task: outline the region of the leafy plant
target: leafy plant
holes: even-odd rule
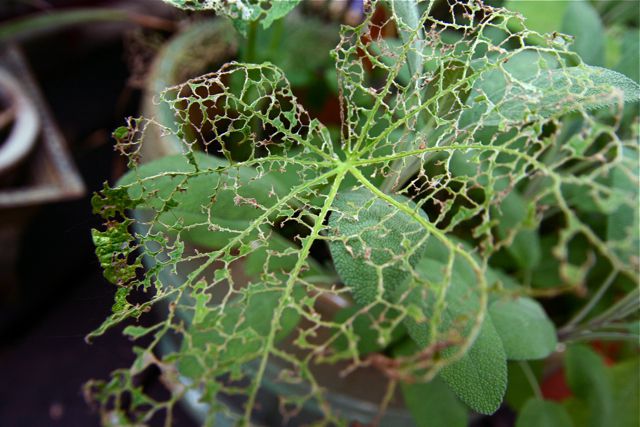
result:
[[[318,369],[325,364],[345,375],[372,366],[389,380],[380,404],[381,412],[393,401],[397,384],[418,425],[436,422],[419,402],[433,393],[447,401],[441,425],[464,425],[468,408],[488,415],[499,408],[507,388],[508,360],[519,361],[532,379],[526,360],[547,358],[559,345],[554,325],[534,297],[599,291],[558,334],[563,343],[608,338],[637,341],[638,283],[638,216],[637,127],[621,128],[622,104],[640,99],[639,85],[618,72],[582,63],[563,34],[540,34],[526,29],[521,15],[475,2],[451,4],[447,20],[433,17],[431,3],[393,2],[382,21],[371,12],[359,27],[344,27],[334,54],[343,120],[337,138],[299,104],[281,70],[270,64],[229,63],[217,71],[164,90],[160,98],[175,113],[175,131],[149,118],[132,119],[115,133],[120,151],[127,155],[132,169],[114,189],[107,186],[93,199],[94,210],[105,218],[104,230],[94,230],[94,241],[107,278],[119,287],[112,314],[90,338],[133,318],[141,323],[123,330],[134,339],[147,338],[131,368],[116,371],[108,382],[90,382],[87,392],[100,404],[106,424],[143,423],[162,411],[170,421],[173,406],[191,390],[198,390],[207,404],[210,424],[221,411],[245,425],[259,409],[258,390],[269,383],[278,383],[281,412],[292,420],[306,407],[315,406],[318,425],[345,425],[350,421],[331,404],[331,392]],[[183,154],[140,165],[140,154],[151,128],[183,141]],[[532,416],[518,425],[567,425],[566,408],[537,399],[526,404],[521,412]],[[153,364],[171,393],[167,399],[152,399],[136,381],[137,375]],[[578,346],[568,354],[570,383],[580,384],[582,350]],[[622,299],[591,315],[611,288],[626,292]],[[154,353],[164,340],[177,338],[181,347],[160,357]],[[226,395],[242,398],[242,414],[232,414],[223,402]],[[577,395],[591,404],[598,400],[599,379],[588,383],[596,395]],[[153,319],[147,312],[154,306],[164,307],[161,320]],[[398,38],[383,36],[388,27],[397,29]],[[244,2],[209,2],[220,7]],[[269,378],[269,366],[275,366],[279,374]],[[133,295],[140,290],[147,296],[141,302]],[[372,1],[372,11],[386,4]]]
[[[216,0],[164,0],[165,2],[182,9],[200,11],[213,10],[216,14],[230,18],[233,22],[241,28],[244,28],[248,22],[261,22],[263,28],[267,28],[275,21],[283,17],[299,4],[300,0],[273,1],[271,0],[238,0],[234,1]]]
[[[248,62],[256,61],[256,48],[258,41],[258,27],[260,23],[263,29],[269,28],[272,24],[277,23],[282,27],[282,19],[299,4],[300,0],[275,1],[271,0],[235,0],[231,1],[223,0],[164,0],[165,2],[181,9],[195,11],[213,11],[218,15],[230,19],[238,32],[247,38],[243,53],[243,59]],[[276,32],[281,38],[281,30]]]

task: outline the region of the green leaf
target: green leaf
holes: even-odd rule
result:
[[[640,359],[636,356],[631,359],[616,364],[607,369],[612,388],[613,394],[613,404],[611,425],[618,427],[637,427],[640,423],[640,384],[637,380],[640,376]]]
[[[330,215],[329,223],[332,239],[328,242],[334,265],[344,284],[350,288],[359,304],[366,305],[382,297],[387,293],[392,293],[408,278],[408,272],[420,259],[424,249],[419,247],[426,237],[425,229],[407,214],[396,209],[385,202],[375,197],[366,189],[340,193],[336,199],[334,212]],[[416,210],[415,204],[403,197],[397,195],[395,199]],[[425,218],[425,213],[419,213]]]
[[[613,392],[610,380],[601,357],[588,347],[581,345],[573,345],[568,348],[565,358],[565,371],[568,384],[576,398],[583,404],[588,413],[588,427],[609,427],[613,411]]]
[[[458,397],[475,411],[484,414],[492,414],[500,407],[507,387],[507,371],[506,356],[499,337],[491,320],[485,319],[479,334],[470,350],[459,360],[445,367],[441,372],[441,376]]]
[[[640,245],[640,228],[639,207],[637,201],[640,191],[638,185],[640,178],[640,168],[637,149],[629,147],[623,147],[621,155],[621,164],[612,170],[611,179],[611,187],[624,195],[623,201],[614,212],[607,217],[607,236],[609,240],[620,240],[624,243],[615,249],[621,258],[630,260],[637,256],[637,250]]]
[[[395,64],[395,57],[402,48],[402,39],[387,38],[379,41],[372,42],[369,47],[376,56],[386,65],[391,66]],[[411,81],[411,76],[412,74],[408,65],[404,64],[400,69],[396,77],[396,80],[405,87],[409,85]]]
[[[299,248],[295,243],[272,230],[266,243],[252,248],[245,260],[244,269],[245,273],[250,275],[259,276],[264,273],[285,273],[293,269],[297,260],[297,252]],[[301,274],[306,277],[325,278],[325,283],[330,283],[333,279],[317,261],[309,259],[309,269]]]
[[[534,211],[535,207],[532,203],[528,203],[518,192],[514,190],[503,200],[499,207],[500,214],[495,213],[498,219],[497,230],[501,239],[512,239],[512,243],[507,246],[507,250],[513,257],[521,268],[528,270],[534,270],[539,264],[541,257],[541,252],[539,236],[536,224],[529,224],[533,222],[531,218]]]
[[[280,301],[282,294],[282,289],[272,289],[255,284],[248,298],[245,319],[242,325],[251,328],[257,333],[262,336],[266,336],[270,333],[272,315]],[[287,336],[297,324],[300,317],[298,313],[294,310],[285,310],[280,324],[282,328],[277,335],[278,340]]]
[[[279,407],[288,415],[311,406],[322,412],[316,418],[335,425],[349,424],[346,413],[334,409],[322,373],[336,370],[336,362],[356,369],[370,363],[390,374],[424,380],[437,376],[477,411],[490,413],[500,405],[506,382],[506,353],[486,307],[506,288],[516,296],[520,286],[489,267],[498,265],[507,241],[496,232],[501,201],[514,189],[526,191],[532,202],[518,227],[532,229],[543,219],[544,257],[556,258],[561,282],[599,278],[599,266],[614,266],[628,283],[638,283],[636,265],[615,252],[625,238],[609,241],[603,228],[611,199],[608,181],[624,146],[632,146],[622,136],[633,132],[606,114],[589,114],[590,107],[620,100],[594,82],[595,68],[568,66],[566,59],[574,57],[563,37],[510,29],[519,16],[477,1],[455,3],[456,24],[422,13],[418,28],[404,27],[411,40],[424,30],[429,48],[406,42],[403,48],[388,51],[394,62],[384,62],[369,44],[385,37],[388,29],[403,27],[396,14],[381,21],[367,12],[362,25],[341,27],[341,40],[332,55],[336,63],[341,122],[333,134],[305,110],[280,69],[270,64],[228,63],[217,71],[169,88],[159,96],[176,118],[173,124],[159,118],[132,120],[116,146],[136,167],[150,145],[165,137],[184,152],[185,163],[130,182],[136,202],[146,206],[131,213],[118,198],[130,199],[127,188],[99,200],[99,212],[114,212],[105,225],[124,224],[145,256],[155,259],[118,292],[115,302],[124,308],[120,316],[112,316],[98,332],[159,306],[170,305],[173,315],[147,321],[161,325],[154,337],[182,340],[180,349],[164,356],[157,365],[180,393],[203,393],[211,413],[230,413],[220,396],[232,396],[245,404],[234,424],[248,425],[260,409],[260,390],[275,384],[293,392],[278,393]],[[175,400],[146,399],[135,378],[139,364],[116,372],[111,383],[94,396],[105,419],[113,419],[113,411],[124,414],[121,424],[144,425],[150,413],[170,416]],[[385,344],[394,324],[401,323],[420,347],[420,354],[393,362],[382,355],[362,357],[353,324],[360,315],[372,317],[372,328]],[[328,243],[346,287],[336,281],[310,280],[313,259],[326,260]],[[337,320],[322,308],[327,301],[342,302],[361,288],[359,313]],[[184,245],[184,234],[201,225],[203,234],[217,233],[225,243],[213,249]],[[414,53],[421,56],[424,65],[409,85],[400,85],[398,75]],[[564,190],[569,186],[580,188],[593,199],[594,212],[578,210]],[[286,343],[278,343],[291,313],[301,316],[300,326]],[[293,170],[296,177],[283,191],[260,185]],[[197,159],[200,151],[225,154],[227,163],[209,166]],[[179,211],[184,205],[207,220],[185,227]],[[503,263],[505,270],[527,281],[543,263],[528,272],[515,263]],[[128,290],[152,285],[145,301],[133,306]],[[337,352],[332,343],[341,336],[347,340],[348,352]],[[577,107],[575,124],[555,119]],[[275,231],[291,238],[292,245],[273,243]],[[486,89],[473,99],[470,92],[486,84]],[[452,167],[453,157],[472,167]],[[380,10],[383,1],[372,1],[371,11]],[[250,257],[253,274],[242,274]],[[191,380],[179,381],[175,366]],[[346,204],[344,197],[352,192],[360,195]],[[124,257],[123,264],[132,265],[135,257]],[[384,307],[380,317],[372,307]],[[201,187],[198,198],[189,194]],[[168,274],[180,280],[163,280]]]
[[[604,68],[592,66],[588,66],[581,70],[577,67],[573,67],[569,69],[571,74],[577,79],[583,79],[591,85],[584,93],[587,98],[585,107],[589,110],[597,109],[614,103],[611,98],[612,89],[614,89],[623,95],[623,102],[638,102],[640,99],[640,86],[635,82],[624,75],[615,71]],[[597,100],[598,97],[604,97],[606,100]]]
[[[157,228],[169,229],[174,233],[179,232],[183,240],[211,248],[218,248],[223,246],[237,233],[244,229],[266,209],[273,205],[279,197],[287,193],[288,188],[284,172],[273,172],[260,176],[256,170],[246,167],[234,168],[223,173],[218,170],[229,165],[228,160],[200,153],[194,153],[194,158],[200,170],[199,174],[185,177],[186,173],[195,172],[195,168],[184,155],[167,156],[143,165],[131,171],[121,178],[118,184],[127,188],[130,198],[139,201],[138,208],[154,209],[161,212],[156,221]]]
[[[506,355],[500,338],[490,318],[487,316],[470,350],[460,359],[448,365],[439,374],[459,398],[477,412],[490,415],[500,407],[507,385],[507,368]],[[446,295],[446,304],[442,317],[442,326],[445,330],[454,324],[463,321],[468,325],[462,331],[469,330],[470,317],[480,309],[478,297],[473,288],[476,283],[471,274],[464,274],[465,268],[459,263],[455,264],[450,287]],[[444,265],[425,256],[416,267],[418,275],[425,280],[435,289],[444,271]],[[436,341],[429,334],[422,331],[427,325],[414,325],[408,327],[409,333],[419,346],[424,347]],[[425,302],[425,313],[427,320],[433,316],[436,303],[433,297]],[[443,351],[443,357],[447,357],[454,353],[455,348],[449,348]]]
[[[273,22],[284,17],[299,4],[301,0],[271,0],[271,6],[265,14],[261,21],[262,26],[266,29],[271,26]]]
[[[543,33],[549,33],[559,30],[561,23],[569,2],[565,0],[549,0],[544,2],[544,7],[541,7],[541,3],[537,0],[508,0],[504,5],[507,9],[521,13],[526,19],[526,27],[530,29]]]
[[[309,92],[307,97],[312,106],[318,108],[320,104],[325,101],[325,85],[318,83],[318,74],[326,71],[335,79],[334,62],[329,53],[339,40],[338,23],[328,23],[323,20],[309,16],[300,17],[294,14],[285,20],[286,36],[279,39],[278,29],[271,30],[267,35],[258,37],[258,43],[257,52],[258,58],[272,62],[282,68],[293,87],[303,87]],[[278,41],[277,50],[274,46],[274,41]],[[315,49],[308,49],[311,44]]]
[[[507,358],[511,360],[528,360],[545,358],[555,350],[557,344],[557,340],[554,326],[539,303],[533,299],[522,297],[517,297],[513,299],[501,299],[494,302],[490,307],[489,312],[493,323],[502,342]]]
[[[558,68],[556,59],[534,51],[523,51],[513,56],[501,69],[482,70],[476,80],[467,102],[472,107],[461,115],[461,125],[466,126],[481,121],[486,126],[502,126],[527,120],[536,120],[545,119],[583,109],[593,110],[616,104],[619,95],[626,102],[635,102],[640,100],[640,86],[629,78],[615,71],[595,66],[582,66]]]
[[[133,338],[139,338],[148,334],[153,331],[157,329],[157,326],[151,327],[147,327],[135,326],[129,325],[131,326],[127,326],[123,331],[123,334],[129,336]]]
[[[466,408],[460,403],[443,380],[437,377],[427,383],[401,383],[401,389],[404,401],[418,427],[464,427],[468,425],[468,416]]]
[[[341,333],[333,343],[334,348],[339,352],[347,350],[350,342],[356,341],[358,354],[365,355],[383,350],[406,336],[406,330],[400,325],[392,329],[390,333],[386,332],[389,328],[388,323],[398,317],[397,313],[384,312],[384,307],[380,305],[376,305],[363,312],[361,307],[354,306],[345,308],[338,311],[334,317],[333,321],[342,324],[350,321],[355,337],[348,337]]]
[[[533,398],[528,401],[523,408],[518,416],[516,427],[573,427],[573,424],[566,410],[559,404],[554,402]]]
[[[541,360],[528,362],[514,361],[508,363],[508,384],[505,396],[505,401],[511,409],[518,413],[522,410],[522,408],[530,399],[535,398],[535,392],[525,370],[527,367],[523,368],[524,362],[528,366],[536,381],[540,382],[543,377],[545,362]]]
[[[615,70],[625,75],[637,83],[640,82],[640,37],[638,37],[638,29],[629,29],[623,34],[620,61],[616,66]]]
[[[190,339],[182,342],[181,350],[184,354],[179,364],[179,369],[182,374],[197,380],[205,371],[218,372],[225,372],[229,370],[236,370],[259,356],[260,349],[271,330],[273,312],[282,297],[282,289],[275,289],[263,284],[253,284],[247,291],[248,296],[239,296],[225,306],[210,306],[208,314],[201,322],[191,324],[189,328]],[[300,318],[299,314],[294,310],[285,310],[277,325],[276,341],[283,339],[295,328]],[[218,352],[211,352],[210,347],[226,343],[225,348]],[[296,298],[302,296],[298,291]],[[227,338],[233,334],[232,340]]]
[[[422,56],[419,52],[422,50],[423,32],[420,26],[420,14],[417,2],[414,0],[407,0],[405,1],[390,1],[388,2],[395,17],[400,35],[404,44],[411,43],[413,48],[407,55],[407,63],[411,77],[422,71],[423,65]]]
[[[401,389],[404,402],[418,427],[462,427],[468,425],[468,410],[456,397],[452,391],[440,377],[436,376],[430,382],[419,382],[413,383],[401,382]],[[421,350],[412,340],[407,339],[392,348],[393,357],[404,357],[414,355]]]
[[[213,10],[217,14],[225,16],[237,22],[247,22],[260,20],[264,28],[268,28],[274,21],[283,17],[291,11],[301,0],[239,0],[235,1],[219,0],[162,0],[181,9],[202,11],[207,10]]]
[[[604,27],[597,12],[591,4],[586,0],[570,1],[565,13],[561,30],[564,33],[574,36],[575,40],[571,47],[574,52],[578,53],[584,62],[591,65],[600,66],[604,66],[605,42]]]
[[[92,239],[96,248],[95,253],[103,269],[105,278],[110,282],[119,286],[123,286],[136,277],[136,271],[143,267],[140,258],[136,256],[132,263],[130,257],[136,254],[136,248],[134,244],[134,240],[128,229],[128,223],[124,222],[111,225],[104,231],[92,230]]]

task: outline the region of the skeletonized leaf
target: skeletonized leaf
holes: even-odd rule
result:
[[[221,15],[226,16],[237,22],[244,22],[260,20],[264,28],[268,28],[274,21],[283,17],[291,11],[301,0],[237,0],[233,1],[221,0],[162,0],[181,9],[202,11],[203,10],[212,10]]]
[[[511,122],[546,119],[582,109],[593,110],[616,104],[620,100],[627,102],[637,102],[640,98],[640,86],[629,78],[617,72],[596,66],[558,67],[558,59],[535,51],[524,51],[511,58],[505,65],[480,72],[468,99],[469,108],[461,117],[461,124],[466,125],[480,121],[486,126],[502,126]]]
[[[288,188],[283,182],[284,173],[274,172],[257,180],[257,170],[248,167],[228,168],[229,164],[226,160],[201,153],[194,153],[194,160],[199,170],[183,155],[167,156],[143,165],[125,175],[118,184],[128,186],[129,196],[135,200],[139,200],[138,209],[152,209],[160,213],[155,221],[156,227],[176,233],[180,232],[183,239],[211,248],[218,248],[223,246],[236,234],[242,231],[266,209],[273,205],[281,195],[287,194]],[[227,172],[221,174],[217,171],[227,167]],[[213,197],[217,203],[209,206]]]
[[[497,230],[501,238],[506,239],[512,239],[511,244],[507,245],[507,250],[521,267],[527,270],[534,270],[540,261],[541,253],[538,228],[527,223],[531,221],[530,212],[533,203],[527,201],[516,191],[512,191],[502,202],[499,207],[500,213],[495,215],[498,219]]]

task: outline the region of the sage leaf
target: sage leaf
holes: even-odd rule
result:
[[[184,163],[136,176],[116,193],[102,191],[95,205],[104,218],[102,230],[117,227],[129,236],[102,236],[101,262],[118,285],[114,313],[94,335],[134,317],[159,326],[154,339],[176,339],[177,349],[154,361],[168,378],[176,378],[173,366],[192,381],[180,382],[180,393],[203,393],[211,413],[231,414],[221,397],[230,396],[243,402],[243,410],[232,422],[248,426],[260,412],[261,391],[275,383],[297,391],[277,396],[286,413],[318,409],[317,418],[339,426],[351,422],[344,411],[336,410],[323,384],[322,373],[336,368],[336,362],[355,367],[380,361],[395,374],[417,374],[416,380],[438,377],[464,402],[480,413],[490,413],[499,408],[506,384],[506,353],[487,307],[509,286],[516,286],[488,267],[503,267],[515,277],[533,277],[547,257],[557,257],[543,283],[553,294],[585,279],[600,277],[601,268],[616,269],[626,282],[638,282],[634,260],[622,259],[614,249],[622,248],[627,237],[607,237],[606,216],[618,208],[611,204],[609,181],[616,166],[632,177],[620,160],[621,147],[632,147],[626,136],[634,131],[606,114],[588,114],[598,107],[637,99],[637,85],[621,75],[588,66],[571,67],[568,39],[514,28],[523,22],[520,15],[480,2],[455,3],[455,24],[422,10],[417,29],[393,13],[381,22],[372,12],[383,6],[383,0],[374,0],[361,25],[341,27],[340,41],[333,52],[341,116],[333,132],[301,106],[309,99],[298,99],[281,69],[271,64],[228,63],[216,71],[164,90],[159,97],[176,120],[130,119],[127,130],[117,130],[117,149],[129,157],[129,166],[138,166],[140,148],[167,136],[184,151]],[[148,422],[148,415],[163,415],[168,426],[176,399],[157,401],[138,387],[139,363],[131,368],[116,371],[109,380],[94,382],[89,393],[106,420],[117,414],[119,424],[136,425]],[[516,221],[518,229],[534,229],[545,215],[541,262],[531,271],[499,261],[510,242],[496,233],[502,199],[515,189],[531,194],[536,206]],[[392,343],[392,327],[401,322],[421,353],[408,359],[362,358],[355,317],[370,315],[379,344]],[[311,280],[309,276],[315,256],[326,257],[326,243],[344,285]],[[319,303],[352,294],[360,310],[336,322],[319,311]],[[400,49],[379,49],[394,62],[381,59],[371,44],[384,44],[386,29],[396,27],[411,33]],[[213,249],[189,248],[184,242],[186,234],[199,229],[224,242]],[[593,214],[579,210],[565,191],[571,185],[593,198]],[[399,74],[415,54],[422,58],[422,67],[407,86],[399,83]],[[198,150],[226,153],[229,162],[213,165],[199,160]],[[145,312],[169,303],[175,314],[155,320]],[[297,314],[305,321],[285,346],[277,342],[295,323]],[[235,8],[265,4],[259,1],[206,2]],[[292,167],[298,179],[281,189],[277,182]],[[332,345],[339,336],[346,338],[348,351],[336,352]],[[576,396],[575,402],[599,408],[597,398]],[[280,244],[273,233],[282,229],[295,245]],[[413,45],[420,32],[428,33],[428,47]],[[135,268],[141,257],[154,257],[155,265]],[[575,123],[555,119],[576,108]],[[151,287],[143,303],[128,296]],[[454,155],[472,167],[455,172]],[[252,275],[237,272],[251,258]],[[184,275],[180,281],[165,281],[166,274]],[[197,218],[187,225],[185,208]],[[379,305],[386,310],[381,319],[374,310]]]
[[[535,212],[535,206],[524,199],[518,192],[514,190],[503,200],[499,208],[501,214],[495,213],[498,218],[497,232],[501,239],[512,239],[511,244],[507,246],[507,250],[513,257],[519,266],[526,270],[533,270],[539,264],[541,257],[541,252],[539,236],[537,228],[531,225],[532,212]]]
[[[195,168],[184,155],[167,156],[141,166],[125,175],[117,183],[126,188],[131,198],[139,201],[138,209],[146,208],[160,212],[159,217],[155,220],[156,228],[169,230],[173,233],[180,233],[182,239],[205,247],[216,248],[224,246],[234,235],[243,230],[266,209],[274,204],[279,196],[286,194],[288,187],[284,180],[285,174],[272,172],[260,176],[255,169],[246,167],[231,168],[226,173],[218,173],[219,168],[228,167],[229,163],[224,159],[196,152],[192,154],[201,172],[189,177],[184,175],[195,172]]]
[[[604,66],[605,40],[604,27],[598,14],[594,7],[587,1],[570,1],[565,13],[562,24],[561,31],[566,34],[573,35],[575,39],[570,49],[577,53],[586,64],[597,66]]]
[[[423,227],[406,213],[398,210],[380,199],[373,196],[369,190],[362,188],[354,191],[342,192],[336,197],[334,210],[329,219],[332,238],[329,242],[329,247],[336,270],[345,285],[350,288],[356,301],[362,305],[371,303],[379,298],[387,297],[407,279],[409,272],[422,256],[423,250],[421,246],[427,235]],[[396,200],[403,202],[415,209],[415,205],[403,196],[395,196]],[[419,214],[426,218],[425,213]]]
[[[491,319],[502,342],[507,358],[511,360],[528,360],[545,358],[555,350],[557,344],[557,340],[554,326],[538,302],[532,299],[524,297],[518,297],[513,299],[500,299],[491,304],[489,311]]]
[[[405,405],[410,412],[415,422],[418,427],[463,427],[468,425],[468,410],[457,398],[440,376],[436,376],[430,382],[401,383],[401,391]],[[398,345],[393,348],[393,356],[409,356],[421,350],[411,339],[406,339]]]
[[[468,416],[467,409],[458,400],[441,378],[437,377],[427,383],[402,383],[401,388],[403,399],[418,427],[463,427],[468,425]]]
[[[540,3],[534,1],[506,0],[505,7],[511,10],[521,13],[526,19],[525,21],[527,28],[543,33],[550,33],[560,28],[561,23],[569,2],[565,1],[549,1],[544,3],[544,7],[540,7]]]
[[[461,358],[442,369],[440,375],[458,397],[475,411],[485,414],[491,414],[499,408],[505,393],[507,384],[507,359],[501,340],[490,318],[487,316],[470,350]],[[473,287],[476,282],[469,273],[465,274],[465,267],[460,263],[455,263],[450,285],[446,295],[445,308],[442,314],[442,326],[445,330],[462,321],[468,326],[463,327],[463,334],[469,329],[473,320],[473,314],[480,310],[479,299]],[[416,266],[417,274],[435,289],[443,274],[445,265],[425,257]],[[414,325],[407,327],[410,334],[420,347],[425,347],[436,340],[425,330],[429,325]],[[424,303],[426,319],[432,317],[436,308],[435,298],[430,298]],[[456,348],[447,348],[442,354],[445,358],[453,353]]]
[[[518,416],[516,423],[516,427],[573,427],[572,421],[564,407],[557,403],[534,398],[527,401]]]
[[[301,0],[291,0],[283,1],[271,0],[269,9],[264,12],[263,11],[264,15],[261,20],[261,24],[265,29],[271,26],[275,21],[284,17],[290,12],[299,4]]]
[[[389,1],[392,12],[396,18],[399,29],[400,35],[404,43],[412,43],[412,48],[407,55],[407,63],[411,77],[422,71],[423,65],[423,59],[419,52],[421,51],[423,43],[423,32],[420,26],[420,13],[416,0],[407,0],[405,1]]]
[[[640,383],[636,379],[640,377],[640,359],[636,357],[620,362],[608,368],[608,373],[612,387],[613,395],[613,399],[612,419],[611,424],[620,427],[635,427],[640,425]]]
[[[507,369],[506,356],[499,336],[496,331],[491,319],[487,318],[484,322],[480,331],[470,350],[460,359],[445,367],[441,372],[441,376],[458,397],[475,411],[484,414],[493,414],[500,406],[507,388]]]
[[[625,75],[637,83],[640,82],[640,67],[637,66],[640,62],[640,40],[637,29],[629,29],[624,34],[622,40],[622,53],[619,61],[615,68],[615,70]]]
[[[573,393],[587,411],[587,427],[605,427],[610,426],[613,406],[613,397],[611,383],[601,357],[592,350],[583,345],[571,345],[567,351],[565,358],[565,371],[568,384]]]
[[[615,71],[599,67],[583,65],[574,67],[557,68],[557,60],[541,53],[529,51],[522,51],[511,58],[504,66],[492,67],[479,73],[467,102],[470,108],[462,113],[460,120],[462,127],[481,121],[485,126],[502,126],[527,120],[546,119],[582,109],[593,110],[616,104],[618,95],[625,102],[635,102],[640,100],[640,86],[629,78]]]
[[[397,326],[389,333],[382,333],[390,328],[384,324],[398,317],[397,309],[389,312],[389,310],[385,311],[381,305],[377,305],[370,308],[364,313],[360,313],[362,308],[357,306],[347,307],[337,312],[332,321],[339,323],[352,322],[353,337],[348,337],[341,333],[333,344],[334,348],[338,351],[347,351],[350,342],[356,341],[357,350],[359,355],[366,355],[375,352],[381,351],[394,343],[406,337],[406,331],[402,325]]]
[[[230,18],[237,26],[242,23],[260,20],[263,27],[268,28],[274,21],[283,17],[291,11],[301,0],[254,0],[249,2],[245,1],[207,0],[162,0],[180,9],[201,11],[208,10],[212,10],[217,14]]]
[[[638,215],[638,204],[634,202],[638,198],[639,194],[640,166],[638,162],[638,152],[629,147],[622,148],[621,163],[620,167],[614,168],[611,174],[611,187],[626,196],[614,212],[607,217],[607,237],[611,240],[615,239],[620,240],[624,243],[615,249],[621,258],[630,260],[637,256],[637,249],[640,245],[640,225]]]

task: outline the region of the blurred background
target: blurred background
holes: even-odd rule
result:
[[[111,333],[90,345],[84,343],[84,336],[100,324],[109,313],[115,289],[104,280],[94,253],[90,230],[99,223],[92,214],[90,196],[105,180],[112,181],[124,168],[113,149],[110,133],[128,116],[136,113],[140,97],[140,82],[134,81],[135,69],[127,41],[149,31],[160,37],[170,36],[176,23],[175,11],[158,1],[1,0],[0,5],[0,81],[2,98],[0,106],[0,148],[5,155],[8,142],[16,139],[5,122],[21,123],[14,111],[24,107],[27,116],[35,110],[37,134],[31,143],[22,134],[22,148],[11,149],[10,160],[0,160],[0,426],[97,426],[99,419],[82,397],[82,384],[91,378],[106,378],[112,370],[133,361],[130,342],[118,333]],[[69,24],[33,20],[24,25],[18,18],[52,16],[53,12],[91,7],[85,16],[68,16]],[[104,7],[123,12],[110,14]],[[179,425],[190,426],[186,419]]]

